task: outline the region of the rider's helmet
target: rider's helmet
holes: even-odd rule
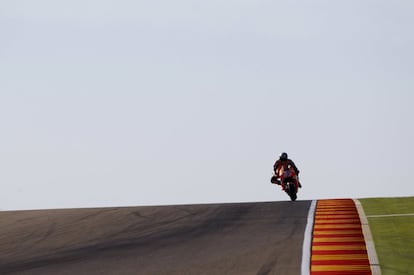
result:
[[[283,152],[280,156],[280,160],[287,160],[288,158],[288,157],[287,153]]]

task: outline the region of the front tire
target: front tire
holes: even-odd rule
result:
[[[295,184],[291,183],[288,185],[289,191],[288,189],[288,193],[291,199],[291,201],[295,201],[297,198],[297,192]]]

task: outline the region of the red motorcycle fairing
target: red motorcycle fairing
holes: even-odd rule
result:
[[[295,184],[297,192],[299,189],[299,187],[298,178],[295,172],[291,166],[288,170],[284,170],[283,168],[278,171],[283,191],[286,191],[286,187],[288,182],[292,182]]]

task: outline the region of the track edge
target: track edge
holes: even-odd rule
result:
[[[353,199],[354,202],[356,206],[360,219],[366,246],[371,269],[373,275],[381,275],[381,271],[374,243],[370,229],[367,217],[366,216],[363,208],[362,205],[358,199]]]
[[[307,219],[307,223],[304,234],[304,238],[302,252],[302,254],[301,275],[309,275],[310,273],[310,266],[311,268],[310,261],[311,257],[312,241],[313,229],[315,212],[316,208],[316,204],[317,200],[312,200],[309,210]]]

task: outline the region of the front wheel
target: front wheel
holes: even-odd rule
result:
[[[291,199],[291,201],[295,201],[297,198],[297,192],[295,184],[291,183],[288,186],[288,194]]]

